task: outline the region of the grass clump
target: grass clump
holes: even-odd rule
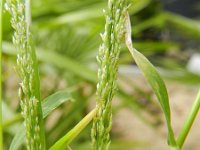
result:
[[[50,46],[54,50],[58,47],[59,50],[63,48],[62,50],[71,49],[67,57],[61,55],[56,52],[45,51],[39,48],[38,55],[40,60],[44,62],[53,64],[60,69],[61,74],[66,70],[73,74],[65,77],[68,78],[70,88],[51,95],[44,99],[41,104],[39,71],[33,41],[30,30],[31,25],[30,0],[6,0],[6,7],[12,16],[11,20],[11,24],[14,30],[13,42],[17,51],[17,63],[16,70],[21,80],[19,91],[20,102],[24,121],[15,135],[10,146],[10,150],[17,150],[22,145],[26,134],[26,146],[28,150],[44,150],[48,148],[51,150],[63,150],[67,148],[71,149],[69,145],[94,118],[91,134],[92,140],[92,149],[97,150],[108,150],[111,142],[110,131],[112,127],[112,100],[116,92],[124,100],[130,100],[127,104],[135,103],[129,97],[121,88],[117,92],[117,82],[119,57],[121,49],[121,43],[125,42],[135,62],[141,71],[157,97],[165,117],[168,130],[168,144],[171,149],[181,149],[193,123],[200,106],[200,93],[197,98],[189,115],[177,139],[176,138],[171,123],[171,116],[170,107],[167,89],[163,80],[156,69],[146,57],[133,47],[131,25],[128,12],[129,0],[108,0],[108,8],[104,11],[106,20],[105,28],[105,32],[101,35],[102,41],[97,58],[99,65],[97,81],[94,71],[79,63],[80,59],[77,55],[80,51],[86,56],[87,52],[81,47],[94,48],[88,47],[94,43],[90,41],[89,44],[84,40],[75,38],[71,47],[63,47],[63,42],[70,36],[66,36],[66,32],[62,32],[63,37],[58,34],[60,44],[48,38],[47,42],[51,41],[56,47]],[[88,81],[92,82],[92,85],[97,83],[96,98],[96,107],[78,123],[74,127],[74,118],[79,120],[83,115],[75,114],[83,111],[83,107],[87,104],[83,100],[89,99],[93,94],[93,90],[88,93],[79,85],[75,85],[81,80],[75,79],[73,75],[75,75]],[[59,118],[47,133],[46,139],[44,134],[43,119],[51,112],[65,102],[74,99],[71,94],[74,89],[78,92],[72,95],[81,100],[74,105],[61,108],[63,112]],[[73,19],[65,14],[52,22],[55,27]],[[17,115],[3,125],[14,124]],[[82,20],[82,12],[77,15],[75,11],[76,16],[81,17],[78,19]],[[73,58],[69,58],[70,52],[75,57],[78,62]],[[78,47],[74,45],[81,40]],[[81,142],[77,145],[83,149]],[[49,27],[48,22],[44,27]],[[49,34],[44,34],[45,38]],[[0,42],[2,42],[2,37],[0,37]],[[80,134],[80,141],[86,141],[81,139]],[[91,14],[86,10],[87,14]],[[92,13],[92,17],[96,16]],[[66,112],[66,108],[70,108]],[[1,20],[0,25],[3,25]],[[38,26],[36,21],[36,27]],[[86,57],[84,59],[89,59]]]

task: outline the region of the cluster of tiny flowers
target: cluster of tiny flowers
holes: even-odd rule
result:
[[[40,133],[39,120],[37,115],[37,111],[35,106],[37,106],[38,100],[34,97],[31,97],[28,101],[25,97],[21,103],[21,107],[23,108],[22,116],[27,119],[25,119],[24,125],[26,129],[26,134],[27,138],[26,141],[27,145],[27,149],[30,150],[36,149],[37,150],[41,150],[40,138],[39,133]],[[25,117],[30,116],[27,118]],[[21,94],[20,96],[22,96]],[[29,108],[31,109],[28,109]]]
[[[118,62],[120,51],[120,43],[124,35],[124,28],[125,14],[127,10],[128,5],[128,1],[124,0],[108,0],[108,10],[104,11],[106,16],[106,20],[105,31],[101,36],[103,42],[99,49],[99,53],[97,57],[97,60],[100,66],[98,70],[98,79],[96,95],[97,97],[97,113],[93,123],[92,133],[93,149],[98,150],[105,150],[109,148],[110,142],[110,137],[109,133],[111,129],[112,123],[112,107],[111,102],[117,88],[117,84],[116,83],[118,67]]]
[[[35,52],[32,46],[31,41],[31,36],[29,30],[27,30],[27,23],[25,19],[25,0],[7,0],[5,6],[6,9],[10,12],[12,16],[11,20],[11,24],[15,31],[13,37],[13,42],[18,52],[17,57],[17,65],[16,70],[18,73],[21,79],[20,87],[19,92],[20,102],[22,110],[22,114],[24,118],[24,123],[26,130],[26,135],[27,149],[30,150],[40,150],[41,148],[40,137],[40,130],[38,114],[38,108],[39,102],[38,100],[40,97],[38,90],[39,86],[37,85],[35,81],[40,78],[37,75],[37,70],[35,70],[36,60],[35,56]]]

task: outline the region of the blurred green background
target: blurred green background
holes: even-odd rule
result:
[[[99,34],[104,31],[104,27],[105,21],[103,11],[107,5],[106,0],[34,0],[32,3],[32,31],[38,56],[40,70],[42,99],[59,90],[68,89],[72,94],[76,101],[72,103],[66,103],[61,106],[45,119],[45,124],[48,146],[51,146],[55,141],[61,137],[83,118],[95,104],[95,94],[97,78],[97,71],[98,65],[96,61],[96,57],[101,40]],[[188,111],[197,90],[200,86],[200,2],[197,0],[133,0],[129,10],[132,24],[132,30],[133,46],[140,51],[155,65],[167,84],[172,101],[172,114],[178,117],[180,112]],[[112,140],[111,149],[115,150],[144,149],[165,149],[166,139],[165,127],[162,114],[153,94],[149,87],[144,80],[125,46],[122,46],[122,51],[120,57],[119,76],[118,80],[119,84],[119,90],[113,102],[113,111],[114,115],[113,128],[111,135]],[[19,125],[22,121],[18,96],[19,79],[15,71],[16,51],[12,44],[12,38],[13,30],[10,24],[10,15],[5,10],[3,18],[3,46],[2,63],[3,71],[2,75],[3,105],[4,147],[7,150],[16,132]],[[90,124],[71,145],[71,149],[82,150],[90,149]],[[185,117],[186,113],[182,113],[178,122],[175,117],[174,125],[178,132]],[[198,149],[199,144],[190,142],[186,147],[194,150]],[[145,132],[147,129],[149,138],[145,138]],[[153,142],[151,137],[155,136],[158,140]],[[177,97],[176,92],[181,93]],[[181,98],[186,99],[181,102]],[[141,128],[143,125],[145,129]]]

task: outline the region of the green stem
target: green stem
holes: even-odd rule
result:
[[[200,89],[199,91],[195,101],[189,114],[183,126],[182,130],[181,130],[179,135],[177,139],[177,143],[180,148],[182,147],[187,136],[190,130],[195,118],[196,118],[198,112],[200,108]]]
[[[73,141],[74,138],[77,137],[77,136],[90,122],[94,117],[96,115],[97,109],[98,108],[95,108],[87,115],[72,129],[65,135],[52,146],[49,150],[63,150],[69,145],[71,141]]]
[[[0,85],[0,148],[1,149],[3,149],[3,137],[2,122],[2,89]],[[2,22],[3,8],[3,0],[0,1],[0,62],[1,62],[2,62],[1,59],[2,59],[1,54],[2,56],[2,24],[3,20]],[[2,69],[1,66],[2,66],[1,63],[0,63],[0,74]],[[1,84],[2,79],[1,81],[1,75],[0,78],[0,84]]]

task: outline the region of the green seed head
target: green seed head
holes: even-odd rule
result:
[[[122,39],[123,34],[124,15],[127,10],[128,4],[129,2],[126,0],[108,0],[108,9],[105,11],[104,9],[105,17],[106,17],[105,32],[100,35],[102,39],[102,43],[99,49],[99,53],[97,57],[97,61],[99,64],[98,75],[98,79],[96,95],[97,105],[98,110],[93,124],[92,133],[93,149],[98,150],[105,150],[109,148],[110,142],[110,137],[109,133],[111,129],[112,123],[112,109],[111,105],[112,99],[117,88],[117,84],[116,83],[118,67],[118,62],[120,51],[120,43]]]

